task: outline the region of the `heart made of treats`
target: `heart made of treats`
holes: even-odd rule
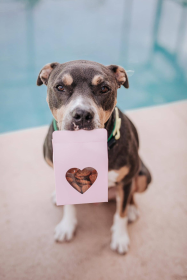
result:
[[[97,178],[98,174],[96,170],[94,168],[90,167],[87,167],[82,170],[81,170],[77,168],[73,168],[69,169],[66,173],[66,178],[70,185],[75,189],[82,194],[86,192],[93,184]]]

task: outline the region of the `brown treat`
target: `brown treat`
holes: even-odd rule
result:
[[[83,185],[82,190],[83,193],[87,191],[91,186],[92,185]]]
[[[73,175],[76,177],[74,178],[80,179],[84,179],[86,177],[78,174]]]
[[[71,186],[74,187],[77,191],[81,192],[81,187],[79,187],[77,183],[73,182],[72,181]]]
[[[74,174],[68,172],[67,171],[66,176],[73,178],[75,178]]]
[[[86,169],[91,172],[91,173],[95,171],[95,169],[91,167],[87,167]]]
[[[90,181],[82,179],[83,180],[78,179],[80,180],[76,179],[76,182],[81,185],[90,184],[91,184]]]
[[[67,173],[75,174],[79,169],[77,168],[72,168],[68,170]]]
[[[74,183],[74,178],[71,177],[66,175],[66,177],[67,181],[71,184],[73,181]]]
[[[74,175],[70,173],[67,172],[66,175],[66,177],[69,177],[74,178]]]
[[[95,181],[97,177],[97,174],[91,174],[89,177],[91,183],[92,185]]]
[[[94,168],[92,171],[92,174],[96,174],[97,176],[97,172]]]
[[[91,172],[90,170],[87,170],[87,168],[82,169],[84,170],[79,170],[76,172],[76,176],[82,176],[80,177],[88,176],[92,173]]]
[[[75,180],[79,180],[77,181],[84,180],[89,180],[89,177],[75,177]]]

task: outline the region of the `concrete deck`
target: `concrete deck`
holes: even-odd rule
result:
[[[115,202],[99,204],[77,205],[79,224],[75,238],[72,242],[64,244],[55,243],[53,239],[53,231],[55,226],[60,220],[62,216],[62,208],[53,206],[49,198],[54,188],[54,178],[53,171],[45,163],[42,156],[42,145],[48,127],[39,128],[6,134],[0,137],[0,147],[1,151],[0,164],[1,183],[0,188],[0,279],[16,280],[67,279],[99,280],[103,279],[134,280],[182,280],[187,279],[187,101],[169,105],[128,112],[128,114],[138,128],[141,144],[140,154],[152,172],[153,182],[148,190],[142,194],[137,194],[136,199],[141,215],[138,221],[133,224],[129,225],[129,233],[131,241],[131,246],[128,254],[123,256],[117,254],[110,250],[110,230],[115,210]]]

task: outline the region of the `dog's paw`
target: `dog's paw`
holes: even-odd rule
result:
[[[131,204],[128,205],[128,210],[127,214],[128,216],[128,220],[129,222],[133,222],[136,221],[139,216],[139,212],[135,205]]]
[[[119,215],[117,214],[115,214],[114,219],[114,223],[111,229],[112,233],[112,239],[111,244],[110,246],[112,250],[117,250],[118,253],[123,254],[127,253],[129,248],[130,242],[127,230],[127,217],[123,218],[119,217]]]
[[[56,200],[56,191],[53,191],[52,195],[51,196],[51,200],[54,205],[57,205]]]
[[[54,238],[56,242],[57,241],[61,242],[67,240],[65,241],[70,241],[73,237],[73,235],[75,231],[77,223],[76,213],[75,208],[73,205],[65,205],[64,208],[64,214],[63,218],[60,223],[56,226],[55,230],[55,234]]]
[[[66,220],[62,220],[56,227],[55,229],[55,233],[54,237],[55,241],[60,242],[66,241],[70,241],[73,237],[73,235],[75,231],[77,223],[77,221],[74,221],[73,224],[71,220],[71,222]]]

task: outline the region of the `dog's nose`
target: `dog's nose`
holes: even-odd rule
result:
[[[81,121],[84,125],[84,123],[88,123],[92,121],[93,117],[93,112],[91,110],[87,111],[89,110],[85,110],[77,108],[78,109],[75,109],[72,113],[73,121],[74,119],[75,123],[80,123]]]

